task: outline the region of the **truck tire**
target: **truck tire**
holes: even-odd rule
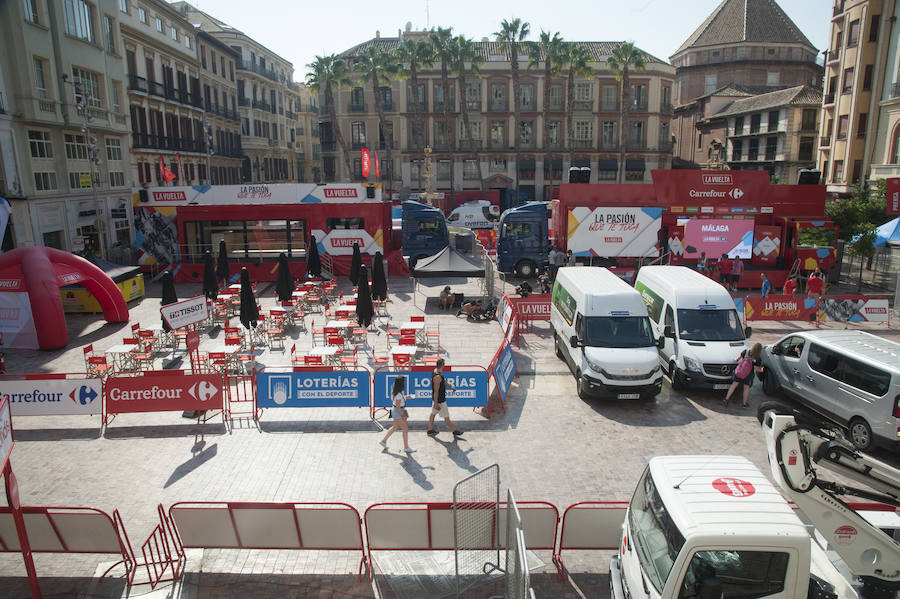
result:
[[[870,426],[862,417],[855,417],[850,420],[848,427],[849,438],[855,447],[861,451],[866,451],[871,448],[873,441],[872,431]]]
[[[515,267],[516,274],[519,278],[528,279],[532,278],[534,276],[536,269],[535,265],[532,261],[528,260],[520,260]]]
[[[770,370],[766,370],[763,380],[763,390],[766,395],[772,397],[776,397],[780,395],[780,385],[778,384],[776,375]]]
[[[678,371],[674,361],[670,361],[668,374],[670,379],[673,390],[680,391],[685,389],[686,385],[684,381]]]
[[[581,372],[577,370],[576,375],[576,382],[578,397],[583,400],[586,400],[590,398],[585,387],[585,384]]]

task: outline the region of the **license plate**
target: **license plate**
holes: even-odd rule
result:
[[[621,393],[623,394],[618,394],[618,399],[639,399],[641,394],[637,393]]]
[[[730,386],[730,384],[714,384],[712,389],[719,390],[727,390]]]

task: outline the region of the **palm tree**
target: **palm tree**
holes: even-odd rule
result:
[[[549,104],[549,94],[553,75],[558,74],[562,66],[563,40],[558,32],[551,34],[542,30],[538,42],[533,42],[528,45],[530,59],[528,67],[530,69],[543,67],[544,75],[543,101],[542,106],[543,138],[545,157],[546,171],[550,172],[550,187],[552,187],[552,153],[549,138],[549,124],[548,120]]]
[[[375,101],[376,110],[379,120],[380,131],[384,138],[386,146],[387,170],[387,197],[390,198],[393,175],[392,149],[393,145],[393,132],[392,127],[387,127],[382,99],[381,88],[382,81],[390,86],[390,80],[397,71],[397,66],[390,54],[381,50],[375,45],[370,45],[361,54],[357,55],[353,70],[359,73],[361,83],[371,83]]]
[[[454,38],[451,48],[451,56],[450,67],[452,71],[457,74],[457,86],[460,98],[460,106],[462,113],[465,135],[472,156],[477,163],[479,182],[484,192],[484,182],[479,154],[474,143],[466,94],[466,78],[467,66],[470,73],[476,76],[480,76],[479,65],[484,62],[484,58],[477,51],[473,41],[461,35]]]
[[[624,42],[614,47],[607,61],[607,67],[616,75],[616,79],[620,82],[620,121],[621,125],[620,134],[619,160],[617,182],[624,183],[626,148],[626,131],[628,123],[628,115],[630,108],[630,94],[629,71],[643,71],[646,67],[646,58],[643,52],[636,48],[633,42]]]
[[[530,24],[514,17],[510,22],[504,19],[501,23],[501,29],[493,34],[502,49],[507,51],[510,58],[514,97],[514,125],[515,171],[516,175],[515,180],[516,193],[518,194],[518,170],[520,139],[520,118],[521,106],[518,57],[520,46],[530,34]]]
[[[417,152],[422,152],[425,145],[425,131],[422,104],[419,100],[418,91],[419,87],[418,74],[420,68],[430,66],[434,60],[431,45],[422,39],[416,40],[406,37],[395,50],[394,56],[400,67],[400,75],[409,78],[412,90],[412,99],[415,123],[413,141],[416,145]],[[422,169],[419,168],[419,188],[422,189]]]
[[[434,52],[435,59],[440,62],[443,117],[445,132],[448,137],[448,148],[450,155],[450,192],[451,200],[453,195],[454,179],[455,127],[450,121],[450,108],[455,96],[450,92],[449,73],[449,65],[453,56],[453,45],[452,28],[443,28],[439,27],[429,32],[429,40]]]
[[[307,73],[306,84],[313,94],[324,93],[327,110],[336,141],[340,147],[349,178],[352,172],[346,145],[337,120],[335,106],[334,89],[352,85],[352,81],[348,75],[349,70],[345,62],[338,55],[333,54],[328,56],[316,56],[314,61],[306,65],[311,71]]]
[[[567,142],[569,149],[569,166],[571,167],[574,161],[574,99],[575,79],[579,77],[586,77],[592,75],[593,71],[590,65],[591,56],[587,49],[577,43],[570,43],[563,51],[562,63],[568,66],[567,83],[566,115],[567,119]]]

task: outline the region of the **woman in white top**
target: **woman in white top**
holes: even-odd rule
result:
[[[406,401],[414,396],[404,394],[405,386],[405,377],[399,374],[394,381],[391,394],[393,403],[391,411],[391,416],[393,419],[393,424],[384,437],[380,442],[381,447],[387,448],[387,442],[391,435],[399,428],[402,432],[405,453],[412,453],[416,451],[408,445],[408,425],[407,421],[408,415],[405,405]]]

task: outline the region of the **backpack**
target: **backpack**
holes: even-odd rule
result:
[[[735,378],[740,379],[744,379],[751,374],[753,366],[753,362],[748,356],[743,356],[738,363],[735,369],[734,374]]]

